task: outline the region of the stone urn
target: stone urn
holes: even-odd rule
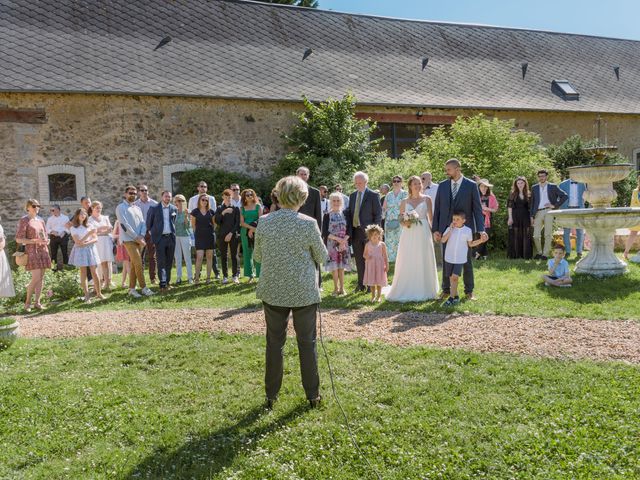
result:
[[[623,207],[617,208],[611,208],[611,203],[618,197],[612,183],[625,179],[633,170],[633,166],[629,164],[600,164],[596,165],[572,167],[568,169],[572,180],[584,183],[588,186],[583,197],[594,208],[558,210],[554,212],[556,222],[564,228],[573,227],[585,229],[591,238],[591,249],[587,256],[577,262],[575,272],[602,277],[624,274],[627,270],[627,264],[618,258],[614,252],[614,233],[617,228],[631,227],[640,224],[640,208]]]
[[[18,330],[19,324],[15,319],[11,318],[2,318],[0,321],[0,351],[4,350],[10,347],[15,341],[18,335]]]

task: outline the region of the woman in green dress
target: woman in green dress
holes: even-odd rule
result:
[[[258,202],[257,196],[254,190],[250,189],[244,189],[241,194],[241,201],[242,203],[240,219],[242,252],[243,257],[244,275],[249,278],[250,283],[254,278],[260,276],[260,263],[253,261],[253,253],[254,237],[257,226],[258,219],[263,214],[263,208]]]
[[[399,220],[401,202],[408,197],[408,192],[402,189],[403,183],[403,178],[398,175],[393,177],[393,185],[392,189],[386,196],[382,207],[385,220],[385,235],[384,240],[387,247],[389,262],[395,262],[396,258],[401,230]]]

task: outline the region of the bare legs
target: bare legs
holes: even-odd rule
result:
[[[129,273],[130,275],[130,261],[126,260],[122,262],[122,280],[121,285],[123,289],[127,284],[126,285],[126,280]]]
[[[628,258],[629,252],[635,240],[638,233],[637,231],[630,231],[629,235],[626,241],[625,249],[623,255],[626,260],[628,260]]]
[[[43,288],[44,278],[45,269],[36,269],[31,271],[31,280],[27,286],[27,292],[25,304],[25,309],[29,310],[31,305],[31,298],[33,294],[35,303],[35,308],[42,308],[40,301],[41,293]]]
[[[382,287],[379,285],[375,285],[370,287],[371,293],[371,301],[374,302],[380,302],[381,300],[381,291]]]
[[[93,284],[97,299],[98,298],[103,299],[105,298],[101,291],[101,282],[99,278],[97,270],[97,266],[91,266],[89,267],[80,267],[80,276],[81,286],[84,293],[84,298],[87,303],[90,299],[87,278],[87,269],[90,269],[92,277],[94,280]]]
[[[344,269],[338,269],[332,271],[333,280],[334,284],[334,295],[341,295],[345,294],[344,285]]]
[[[101,263],[101,278],[102,284],[101,288],[105,290],[109,290],[111,285],[111,262],[106,261]]]

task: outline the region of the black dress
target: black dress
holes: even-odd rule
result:
[[[215,213],[213,210],[209,210],[203,215],[200,210],[197,208],[191,211],[191,215],[196,219],[194,233],[196,250],[213,250],[215,247],[215,237],[214,228],[212,223]]]
[[[512,209],[512,214],[513,224],[509,229],[508,258],[516,258],[531,259],[533,255],[532,240],[532,230],[530,212],[529,206],[530,202],[529,198],[522,198],[518,195],[513,199],[509,198],[508,207]]]

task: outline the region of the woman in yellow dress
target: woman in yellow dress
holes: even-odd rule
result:
[[[640,230],[640,225],[638,225],[629,229],[630,233],[627,239],[623,255],[625,259],[628,259],[629,251],[634,242],[637,235]],[[631,198],[630,207],[640,207],[640,174],[638,174],[637,181],[637,188],[634,189]]]

